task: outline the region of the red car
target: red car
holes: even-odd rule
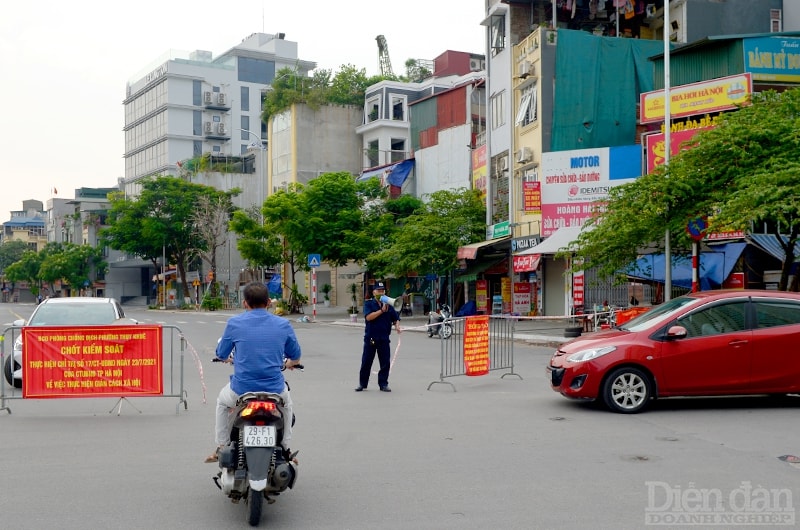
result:
[[[583,336],[561,345],[552,357],[547,372],[553,390],[567,397],[588,400],[601,399],[613,412],[634,413],[642,411],[653,398],[679,396],[708,396],[800,393],[800,293],[758,290],[716,290],[689,294],[666,302],[615,328]]]

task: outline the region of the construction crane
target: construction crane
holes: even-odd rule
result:
[[[378,44],[379,58],[379,63],[381,74],[384,77],[394,78],[394,74],[392,68],[386,39],[384,35],[380,35],[375,38]]]

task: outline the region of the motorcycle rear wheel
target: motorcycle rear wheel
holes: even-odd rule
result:
[[[264,496],[264,491],[256,491],[252,489],[249,489],[248,498],[248,517],[247,519],[250,526],[258,526],[261,518]]]

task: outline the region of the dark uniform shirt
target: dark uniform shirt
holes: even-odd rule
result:
[[[387,311],[375,319],[366,321],[365,332],[365,337],[380,340],[388,340],[391,333],[392,327],[395,322],[400,320],[400,317],[393,306],[389,305]],[[381,303],[373,298],[366,301],[364,305],[364,314],[365,316],[381,309]]]

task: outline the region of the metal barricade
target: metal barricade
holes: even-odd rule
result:
[[[140,397],[152,397],[177,398],[176,414],[179,413],[181,404],[188,410],[187,392],[185,388],[185,355],[187,343],[182,331],[177,326],[169,325],[161,325],[162,335],[162,362],[163,393],[156,395],[144,395]],[[11,326],[4,329],[0,338],[0,364],[4,373],[0,379],[0,411],[4,410],[11,414],[9,402],[13,400],[24,398],[22,387],[8,381],[12,376],[14,370],[18,369],[13,357],[13,351],[14,345],[21,334],[23,328],[18,326]],[[126,402],[133,406],[129,399],[140,396],[127,394],[118,396],[96,396],[101,397],[119,398],[109,413],[116,409],[119,416],[122,403]],[[84,326],[80,329],[90,329],[92,326]]]
[[[489,315],[489,371],[502,370],[510,370],[501,376],[513,375],[521,379],[520,375],[514,372],[514,335],[516,318],[509,316]],[[439,380],[431,382],[428,387],[429,391],[434,384],[448,384],[456,391],[455,386],[444,379],[451,377],[467,375],[464,354],[464,341],[467,318],[450,319],[446,321],[452,326],[453,332],[449,339],[441,338],[441,368]]]

